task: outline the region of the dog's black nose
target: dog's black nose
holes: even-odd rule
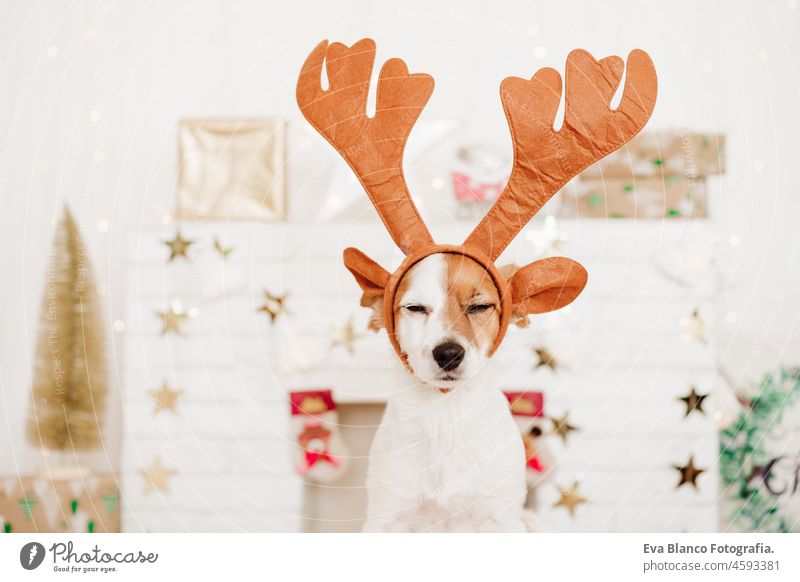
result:
[[[465,354],[463,347],[456,343],[452,342],[447,342],[436,346],[433,350],[433,357],[441,369],[445,371],[450,371],[454,370],[459,366],[463,359]]]

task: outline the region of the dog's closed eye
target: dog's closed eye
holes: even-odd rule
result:
[[[409,304],[402,307],[407,311],[413,313],[430,314],[430,309],[425,306],[417,304]]]
[[[495,304],[474,304],[467,306],[465,311],[469,315],[478,314],[487,312],[495,308]]]

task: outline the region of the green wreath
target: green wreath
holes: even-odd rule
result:
[[[740,502],[739,506],[730,517],[731,522],[742,526],[745,531],[774,532],[786,532],[790,530],[785,517],[780,514],[779,498],[763,491],[753,474],[753,470],[763,466],[771,459],[764,447],[764,438],[782,419],[785,411],[800,398],[800,370],[782,368],[764,377],[757,395],[749,401],[749,407],[740,413],[736,421],[720,432],[720,470],[723,481],[734,498]]]

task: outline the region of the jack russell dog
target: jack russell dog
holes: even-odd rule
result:
[[[521,509],[526,495],[523,440],[509,410],[508,401],[498,387],[491,384],[488,353],[500,329],[498,290],[484,268],[472,259],[458,254],[433,254],[413,266],[400,283],[393,308],[400,347],[406,355],[412,383],[390,399],[372,445],[367,481],[369,514],[363,531],[415,532],[420,531],[526,531],[530,527]],[[375,331],[383,328],[383,297],[363,297],[373,312],[369,327]],[[515,322],[523,325],[528,319],[520,315]]]

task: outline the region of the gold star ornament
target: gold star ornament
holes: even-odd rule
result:
[[[353,320],[351,317],[345,324],[334,328],[334,337],[331,343],[331,347],[344,347],[350,355],[354,354],[354,342],[364,335],[354,328]]]
[[[542,367],[546,367],[555,372],[557,371],[558,367],[558,362],[549,351],[545,348],[533,348],[533,350],[538,357],[538,361],[534,368],[537,369]]]
[[[555,417],[549,417],[549,419],[552,423],[552,434],[561,437],[564,443],[567,444],[567,438],[570,432],[578,430],[578,428],[570,424],[568,419],[569,413],[565,412],[563,416],[559,418]]]
[[[525,237],[531,241],[538,252],[538,256],[544,258],[563,254],[561,248],[563,243],[569,240],[569,234],[559,229],[556,218],[549,214],[545,219],[543,228],[539,231],[532,231],[526,232]]]
[[[157,390],[149,390],[148,393],[153,399],[155,407],[154,412],[158,413],[159,412],[168,410],[174,413],[176,412],[176,404],[183,391],[170,388],[165,379],[161,388]]]
[[[564,507],[569,511],[570,516],[574,517],[577,507],[588,502],[588,500],[580,495],[578,491],[578,483],[576,480],[570,489],[559,488],[560,494],[560,499],[552,507]]]
[[[264,304],[258,308],[258,312],[266,313],[270,318],[270,322],[274,323],[279,316],[287,313],[285,304],[289,294],[275,295],[267,291],[264,291]]]
[[[171,306],[168,310],[160,312],[156,312],[156,316],[162,321],[163,326],[161,335],[165,335],[169,333],[174,333],[178,335],[183,335],[182,323],[190,316],[185,312],[178,310]]]
[[[182,257],[187,260],[189,260],[187,253],[190,247],[195,241],[182,238],[180,231],[177,231],[173,239],[163,241],[166,246],[170,249],[170,255],[168,261],[170,262],[174,261],[177,257]]]
[[[698,394],[695,387],[692,386],[689,394],[683,397],[678,398],[678,400],[683,401],[686,407],[684,418],[688,417],[692,411],[697,411],[703,415],[705,413],[702,407],[705,400],[709,395],[707,394]]]
[[[169,469],[162,466],[160,459],[156,458],[151,466],[144,468],[139,471],[145,481],[144,495],[157,491],[169,493],[168,479],[178,472],[173,469]]]
[[[215,237],[213,247],[216,252],[225,260],[227,260],[228,256],[234,251],[234,247],[224,247],[218,238]]]
[[[705,470],[697,467],[694,464],[693,456],[691,456],[687,464],[683,466],[677,465],[673,465],[674,469],[680,473],[680,480],[675,489],[679,488],[685,484],[690,484],[696,490],[698,490],[697,479]]]

